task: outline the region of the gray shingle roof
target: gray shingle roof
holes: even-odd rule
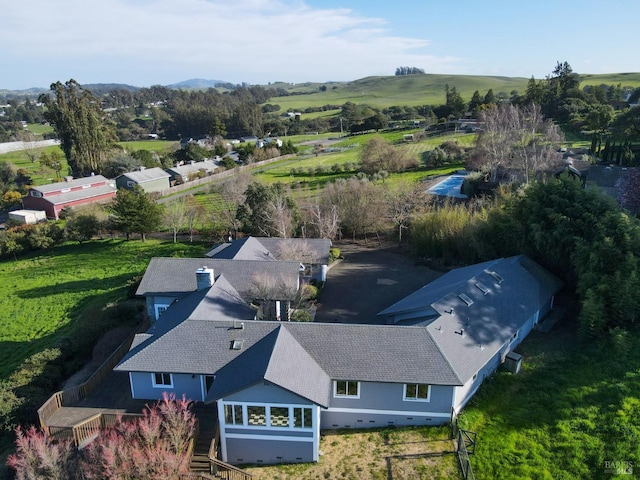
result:
[[[132,348],[115,370],[132,371],[209,374],[216,374],[216,397],[265,379],[323,405],[329,392],[329,379],[341,379],[404,383],[409,382],[450,385],[461,385],[460,380],[438,348],[425,327],[416,327],[252,321],[244,321],[244,329],[236,329],[233,322],[187,320],[172,328],[162,329],[154,339],[149,339]],[[242,350],[232,350],[232,340],[243,340]],[[268,338],[278,328],[288,331],[279,333],[271,342]],[[163,315],[157,323],[165,321]]]
[[[394,305],[393,313],[400,313],[403,307],[408,310],[415,308],[425,300],[440,316],[425,321],[426,328],[461,380],[466,381],[493,357],[513,336],[532,315],[542,307],[561,287],[561,281],[527,257],[521,255],[496,260],[452,271]],[[474,302],[470,305],[458,296],[464,295]],[[504,281],[499,282],[490,272],[497,272]],[[480,284],[488,290],[486,294],[476,285]]]
[[[217,375],[208,400],[214,400],[261,381],[269,381],[322,406],[327,406],[332,379],[378,382],[462,385],[497,353],[513,335],[561,286],[559,280],[525,256],[517,256],[462,268],[448,273],[433,283],[438,297],[419,289],[404,306],[411,308],[424,299],[433,300],[430,307],[441,316],[422,325],[407,326],[391,325],[365,325],[277,322],[244,320],[240,329],[230,307],[201,306],[208,298],[208,291],[194,293],[170,308],[144,336],[137,336],[132,348],[116,368],[121,371],[188,373]],[[242,307],[230,284],[224,278],[215,282],[221,292],[216,296],[212,293],[210,299],[224,298],[236,308]],[[194,278],[195,268],[202,266],[202,259],[159,259],[164,260],[194,260],[188,270]],[[239,350],[231,348],[233,340],[242,340],[242,346]],[[283,262],[257,262],[269,265]],[[496,279],[492,272],[498,273],[502,280]]]
[[[295,258],[297,262],[319,264],[328,264],[329,251],[332,245],[330,239],[313,239],[266,237],[247,237],[218,245],[207,252],[206,256],[212,258],[255,260],[281,260],[284,250],[297,251],[301,254],[300,258]],[[287,244],[300,245],[298,248],[294,247],[290,248]]]
[[[198,268],[203,267],[213,268],[216,276],[222,273],[229,283],[243,296],[248,296],[255,287],[256,278],[262,275],[270,277],[279,283],[283,283],[288,290],[297,290],[299,278],[299,264],[295,262],[271,262],[236,260],[224,260],[205,258],[170,258],[156,257],[151,260],[135,295],[158,295],[162,294],[181,295],[195,291],[197,286],[195,273]]]

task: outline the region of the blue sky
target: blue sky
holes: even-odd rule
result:
[[[73,78],[81,83],[125,83],[138,86],[173,83],[192,78],[218,79],[236,83],[264,84],[275,81],[300,82],[348,81],[372,75],[393,75],[397,66],[414,66],[431,73],[517,76],[542,78],[551,72],[557,61],[568,61],[577,73],[640,72],[640,0],[385,0],[41,0],[0,0],[0,90],[39,87]]]

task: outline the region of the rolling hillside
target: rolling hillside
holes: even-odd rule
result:
[[[421,105],[437,105],[445,103],[445,84],[456,88],[465,100],[469,100],[476,89],[482,96],[491,88],[496,96],[502,91],[508,95],[514,90],[523,93],[526,89],[528,78],[516,77],[482,76],[426,74],[422,75],[368,77],[350,82],[339,82],[291,84],[278,83],[270,86],[285,88],[291,95],[271,98],[268,103],[280,105],[281,111],[294,110],[302,110],[308,107],[320,107],[328,104],[339,105],[349,101],[381,108],[400,105],[412,106]],[[582,85],[616,84],[620,83],[624,86],[640,87],[640,73],[617,73],[619,74],[581,75]],[[323,85],[327,87],[325,91],[319,90]]]

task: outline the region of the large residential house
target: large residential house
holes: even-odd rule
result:
[[[323,429],[445,424],[466,404],[483,380],[495,370],[553,306],[554,295],[562,285],[555,277],[524,255],[486,262],[454,270],[379,313],[390,323],[386,325],[361,325],[259,321],[251,319],[254,313],[243,299],[241,279],[252,266],[286,263],[249,260],[217,260],[229,264],[207,264],[215,259],[153,259],[137,293],[147,296],[149,313],[156,315],[163,295],[173,288],[175,295],[147,332],[136,336],[130,350],[114,370],[128,372],[132,397],[140,399],[160,399],[163,391],[183,395],[217,409],[222,460],[234,464],[318,461],[320,433]],[[167,262],[159,270],[158,263]]]
[[[45,211],[47,218],[57,220],[62,209],[97,203],[112,201],[116,195],[116,187],[114,181],[107,179],[101,175],[92,176],[76,179],[68,177],[66,181],[31,187],[22,201],[24,209]]]
[[[322,282],[326,281],[326,277],[329,261],[329,254],[332,244],[330,239],[302,238],[254,237],[251,236],[230,241],[216,246],[206,253],[207,257],[219,259],[268,261],[272,262],[286,260],[299,262],[302,275],[305,281],[315,280]]]

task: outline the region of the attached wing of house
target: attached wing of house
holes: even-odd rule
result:
[[[275,260],[294,260],[300,263],[303,273],[307,280],[315,279],[319,281],[326,281],[326,276],[329,260],[329,251],[332,245],[330,239],[315,239],[264,237],[254,237],[250,236],[218,245],[212,248],[205,256],[212,258],[227,259],[272,261]]]

